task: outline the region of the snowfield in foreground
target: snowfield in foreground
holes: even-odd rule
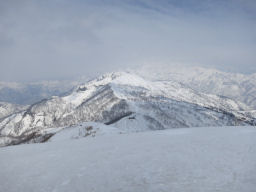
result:
[[[0,192],[14,192],[19,191],[30,192],[34,191],[57,192],[79,191],[84,192],[118,192],[122,191],[133,192],[152,191],[156,192],[163,191],[170,192],[174,191],[189,192],[255,192],[256,186],[256,127],[218,127],[216,128],[187,128],[125,134],[110,134],[74,139],[63,137],[68,139],[52,139],[49,143],[23,145],[0,148]]]

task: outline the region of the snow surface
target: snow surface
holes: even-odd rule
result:
[[[63,139],[52,139],[49,143],[23,145],[0,148],[0,191],[7,192],[25,191],[50,192],[80,191],[95,192],[119,192],[164,191],[169,192],[173,191],[190,192],[255,192],[256,186],[256,127],[221,127],[211,128],[188,128],[124,134],[104,134],[93,137],[81,137],[77,139],[71,139],[68,135],[73,135],[75,128],[70,133],[62,131],[58,137]],[[104,129],[104,126],[97,125]]]
[[[123,131],[121,131],[114,127],[105,125],[105,124],[93,122],[86,122],[72,127],[68,127],[61,129],[57,132],[53,128],[51,131],[52,133],[56,132],[56,134],[49,140],[52,142],[69,140],[70,139],[77,139],[85,137],[94,137],[104,135],[110,135],[126,133]],[[49,131],[45,131],[48,133],[49,133]]]

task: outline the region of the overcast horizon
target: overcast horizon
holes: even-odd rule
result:
[[[147,65],[154,66],[161,64],[173,66],[198,66],[217,69],[221,71],[251,74],[256,72],[256,1],[250,0],[206,0],[182,0],[178,1],[174,0],[126,0],[122,1],[112,0],[108,1],[98,0],[75,1],[61,0],[41,1],[37,0],[11,1],[0,1],[0,81],[30,81],[66,79],[124,69]]]

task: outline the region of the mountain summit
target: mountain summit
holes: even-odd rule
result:
[[[116,72],[106,74],[90,81],[75,88],[71,94],[61,97],[55,96],[41,101],[32,105],[25,110],[14,114],[0,120],[0,141],[1,145],[16,144],[37,137],[42,137],[46,129],[53,128],[68,127],[79,123],[91,121],[96,122],[100,122],[129,132],[136,131],[156,130],[163,129],[189,127],[218,126],[245,125],[252,125],[256,122],[253,113],[247,112],[252,110],[244,104],[225,97],[202,93],[194,90],[178,82],[171,80],[151,80],[130,72]]]

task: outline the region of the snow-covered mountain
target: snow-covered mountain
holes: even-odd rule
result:
[[[172,80],[183,84],[197,91],[205,93],[224,96],[244,103],[252,108],[256,110],[256,74],[244,75],[246,74],[230,73],[224,72],[214,69],[205,68],[199,67],[172,67],[165,66],[161,67],[143,67],[139,70],[138,74],[152,79]]]
[[[159,67],[143,67],[135,72],[138,75],[154,80],[170,80],[179,82],[197,91],[210,94],[225,96],[244,103],[256,110],[256,74],[247,75],[243,74],[222,72],[215,69],[211,69],[199,67],[175,67],[161,66]],[[74,87],[91,78],[87,76],[78,78],[72,81],[46,81],[30,83],[2,82],[0,82],[0,101],[14,103],[23,105],[32,104],[46,98],[53,96],[60,96],[67,93]]]
[[[5,102],[23,105],[29,105],[39,101],[43,99],[48,98],[54,95],[58,95],[59,96],[71,91],[73,87],[79,84],[78,81],[44,81],[40,82],[27,83],[7,82],[0,82],[0,102]]]
[[[28,106],[24,106],[10,103],[2,102],[0,102],[0,119],[1,119],[14,113],[16,113],[26,109],[27,107]]]
[[[71,94],[61,97],[55,96],[32,105],[26,110],[3,119],[0,123],[0,132],[2,145],[12,144],[22,141],[26,141],[31,138],[42,136],[42,130],[49,128],[68,127],[79,123],[88,121],[99,122],[116,127],[120,130],[131,132],[136,131],[154,130],[185,127],[219,126],[230,125],[251,125],[255,123],[254,114],[250,112],[251,109],[246,105],[227,98],[198,92],[181,84],[171,80],[150,80],[128,72],[118,72],[104,75],[77,87]]]

